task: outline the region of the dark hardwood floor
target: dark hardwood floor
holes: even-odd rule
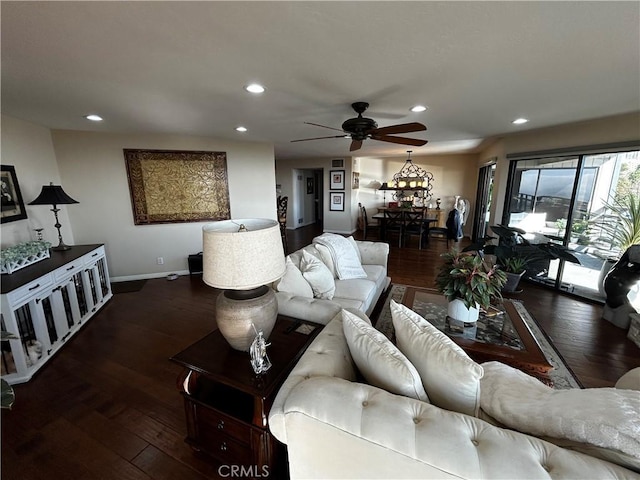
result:
[[[148,280],[140,291],[117,294],[29,383],[16,386],[16,402],[12,411],[2,411],[2,480],[61,479],[163,479],[172,480],[218,478],[218,463],[195,455],[183,441],[186,431],[182,399],[175,384],[180,368],[167,359],[214,329],[213,309],[217,292],[203,284],[199,277],[181,277],[173,282],[162,279]],[[640,349],[627,339],[623,331],[600,319],[602,307],[527,284],[519,297],[545,330],[585,387],[611,386],[622,373],[640,365]],[[393,283],[432,286],[441,253],[447,249],[446,242],[432,239],[429,249],[391,248],[389,271]],[[309,243],[318,232],[313,226],[287,232],[291,251]]]

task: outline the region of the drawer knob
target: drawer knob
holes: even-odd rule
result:
[[[220,420],[217,426],[217,427],[219,430],[223,430],[224,428],[224,421],[222,420]]]
[[[221,451],[225,451],[226,452],[228,448],[227,449],[227,445],[226,442],[223,442],[220,447]]]

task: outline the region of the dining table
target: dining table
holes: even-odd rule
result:
[[[381,241],[385,239],[386,234],[385,229],[386,218],[383,210],[389,210],[387,207],[383,209],[379,209],[383,211],[381,211],[371,216],[371,219],[378,221],[380,225],[379,234],[379,238]],[[429,232],[432,223],[437,223],[439,219],[430,217],[424,217],[423,220],[424,228],[424,232],[422,238],[423,246],[429,242]],[[411,209],[392,209],[398,212],[398,210],[405,211],[411,211]]]

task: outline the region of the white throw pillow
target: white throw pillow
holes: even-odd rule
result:
[[[368,383],[392,393],[424,401],[429,401],[416,368],[409,361],[387,337],[358,316],[342,309],[343,328],[347,343],[352,357],[356,365]]]
[[[442,408],[478,417],[480,397],[480,380],[484,374],[482,366],[473,361],[463,350],[444,334],[419,315],[403,305],[398,304],[392,300],[391,305],[392,322],[394,326],[398,348],[409,359],[421,376],[424,387],[432,403]]]
[[[353,236],[346,237],[348,238],[346,239],[351,243],[355,250],[360,263],[362,263],[362,259],[360,251],[358,246]]]
[[[286,256],[286,268],[284,276],[275,283],[276,291],[281,292],[287,292],[299,296],[307,298],[313,298],[313,290],[303,276],[301,271],[298,269],[289,256]]]
[[[333,259],[329,250],[326,246],[318,244],[314,244],[315,248],[319,252],[321,259],[332,275],[334,279],[338,277],[337,276]]]
[[[335,282],[332,275],[324,263],[314,256],[303,250],[300,269],[304,278],[308,282],[312,289],[315,298],[327,299],[331,300],[335,292]]]

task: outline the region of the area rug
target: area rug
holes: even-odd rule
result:
[[[554,388],[558,389],[583,388],[580,384],[555,348],[548,339],[535,320],[522,304],[520,301],[512,300],[514,305],[524,320],[539,344],[541,349],[548,361],[554,367],[549,373],[550,378],[553,382]],[[391,299],[395,300],[397,303],[401,303],[403,297],[407,286],[394,284],[391,288],[376,320],[374,321],[375,327],[389,338],[392,339],[394,335],[393,325],[391,320],[390,303]]]

